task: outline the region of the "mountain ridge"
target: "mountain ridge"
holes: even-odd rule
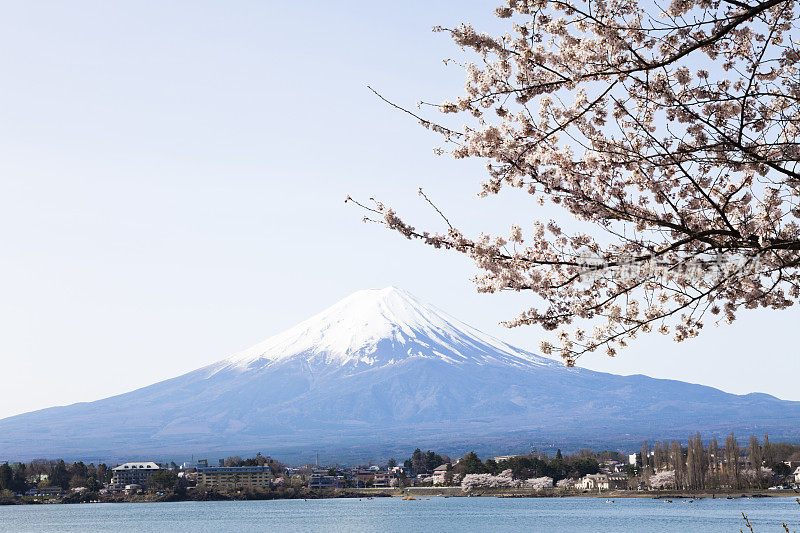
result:
[[[310,450],[327,451],[333,456],[359,452],[359,459],[376,459],[395,446],[479,449],[484,445],[505,454],[510,447],[557,441],[565,449],[596,445],[637,447],[641,439],[682,438],[696,431],[720,437],[733,431],[771,434],[774,438],[797,439],[800,435],[800,402],[788,402],[760,392],[737,396],[706,386],[639,375],[623,376],[573,368],[500,341],[395,287],[359,291],[295,326],[234,355],[185,374],[109,398],[26,413],[0,420],[0,456],[15,458],[50,457],[133,457],[151,454],[201,454],[255,450],[285,457],[308,457]]]

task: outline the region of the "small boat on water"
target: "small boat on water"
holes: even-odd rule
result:
[[[673,501],[668,499],[665,499],[664,502],[667,503],[673,503]]]
[[[605,500],[605,503],[614,503],[614,500],[607,500],[609,499]]]

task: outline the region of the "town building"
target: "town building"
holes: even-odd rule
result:
[[[618,473],[623,471],[625,465],[618,461],[614,460],[609,460],[600,464],[602,473]]]
[[[146,485],[148,478],[154,473],[162,469],[156,462],[130,462],[124,463],[112,469],[113,475],[111,482],[112,485],[116,485],[123,486],[131,484],[137,484],[142,486]]]
[[[800,485],[800,466],[798,466],[793,473],[794,475],[794,483]]]
[[[386,488],[391,487],[391,482],[395,477],[393,473],[389,472],[379,472],[374,474],[373,481],[373,487],[380,488]]]
[[[334,476],[318,474],[312,474],[309,479],[308,489],[331,489],[344,487],[345,483],[345,479],[344,476]]]
[[[433,484],[436,485],[441,485],[445,484],[445,477],[447,470],[447,466],[448,465],[444,464],[437,467],[433,470],[432,476]]]
[[[51,496],[55,496],[63,494],[63,489],[59,486],[49,486],[45,487],[37,487],[27,490],[25,493],[26,496],[36,496],[40,495]]]
[[[627,476],[620,474],[609,474],[602,473],[598,474],[589,474],[580,479],[575,487],[580,490],[596,490],[600,491],[604,490],[627,489]]]
[[[211,487],[240,488],[247,487],[251,488],[269,486],[271,478],[270,468],[266,466],[253,466],[233,467],[217,466],[219,467],[198,466],[196,469],[197,483]]]
[[[126,495],[130,495],[140,493],[142,492],[142,486],[138,484],[127,484],[124,488],[124,492]]]
[[[362,487],[372,486],[374,482],[375,474],[372,470],[364,469],[354,469],[350,474],[350,475],[355,487]]]

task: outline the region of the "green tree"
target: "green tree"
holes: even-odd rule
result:
[[[86,481],[86,488],[91,492],[96,492],[102,488],[102,486],[97,480],[95,477],[89,477]]]
[[[74,476],[78,476],[84,478],[88,477],[88,467],[81,461],[73,463],[72,464],[69,469],[71,474]]]
[[[595,474],[599,472],[599,464],[596,459],[590,458],[583,459],[574,460],[570,465],[570,469],[572,473],[572,477],[582,477],[588,474]]]
[[[0,490],[13,490],[13,472],[7,461],[0,466]]]
[[[623,471],[630,477],[636,477],[640,475],[640,471],[643,467],[637,465],[631,464],[627,464],[623,467]]]
[[[86,484],[89,472],[88,467],[82,462],[76,462],[71,464],[68,469],[70,476],[70,486],[73,488],[85,486]]]
[[[149,488],[155,490],[163,490],[165,491],[174,489],[178,482],[178,475],[167,469],[160,469],[149,476],[147,483]]]
[[[425,463],[425,459],[421,450],[417,447],[412,454],[411,461],[411,468],[412,472],[415,476],[427,472],[426,464]]]
[[[12,485],[14,486],[14,490],[20,493],[24,493],[28,489],[27,476],[27,469],[25,463],[19,463],[14,466],[13,473]]]
[[[458,473],[466,475],[467,474],[476,474],[485,473],[486,470],[482,462],[474,451],[472,451],[462,457],[458,464],[454,467]]]
[[[98,481],[101,485],[109,483],[113,475],[112,469],[111,471],[105,463],[101,463],[97,466],[95,475]]]
[[[779,463],[771,463],[767,466],[772,469],[775,475],[784,477],[789,475],[792,471],[789,465],[780,461]]]
[[[49,484],[52,485],[58,486],[65,490],[69,488],[69,485],[71,476],[67,467],[63,460],[59,459],[56,463],[51,472],[49,479]]]
[[[432,451],[429,451],[424,455],[425,473],[430,473],[437,467],[443,464],[449,463],[450,461],[449,457],[442,455],[436,453]]]

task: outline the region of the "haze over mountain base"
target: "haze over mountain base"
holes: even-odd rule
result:
[[[104,400],[41,410],[0,420],[0,459],[29,459],[37,457],[92,458],[209,455],[258,451],[288,460],[310,460],[317,454],[343,461],[386,458],[413,445],[450,451],[475,450],[504,453],[555,444],[565,450],[586,447],[635,448],[645,439],[685,438],[698,431],[708,438],[736,432],[738,436],[769,433],[771,440],[797,440],[800,435],[800,402],[783,401],[765,394],[732,395],[710,387],[642,376],[620,376],[570,367],[504,343],[457,320],[401,290],[392,287],[357,292],[310,319],[239,354],[184,375]]]

